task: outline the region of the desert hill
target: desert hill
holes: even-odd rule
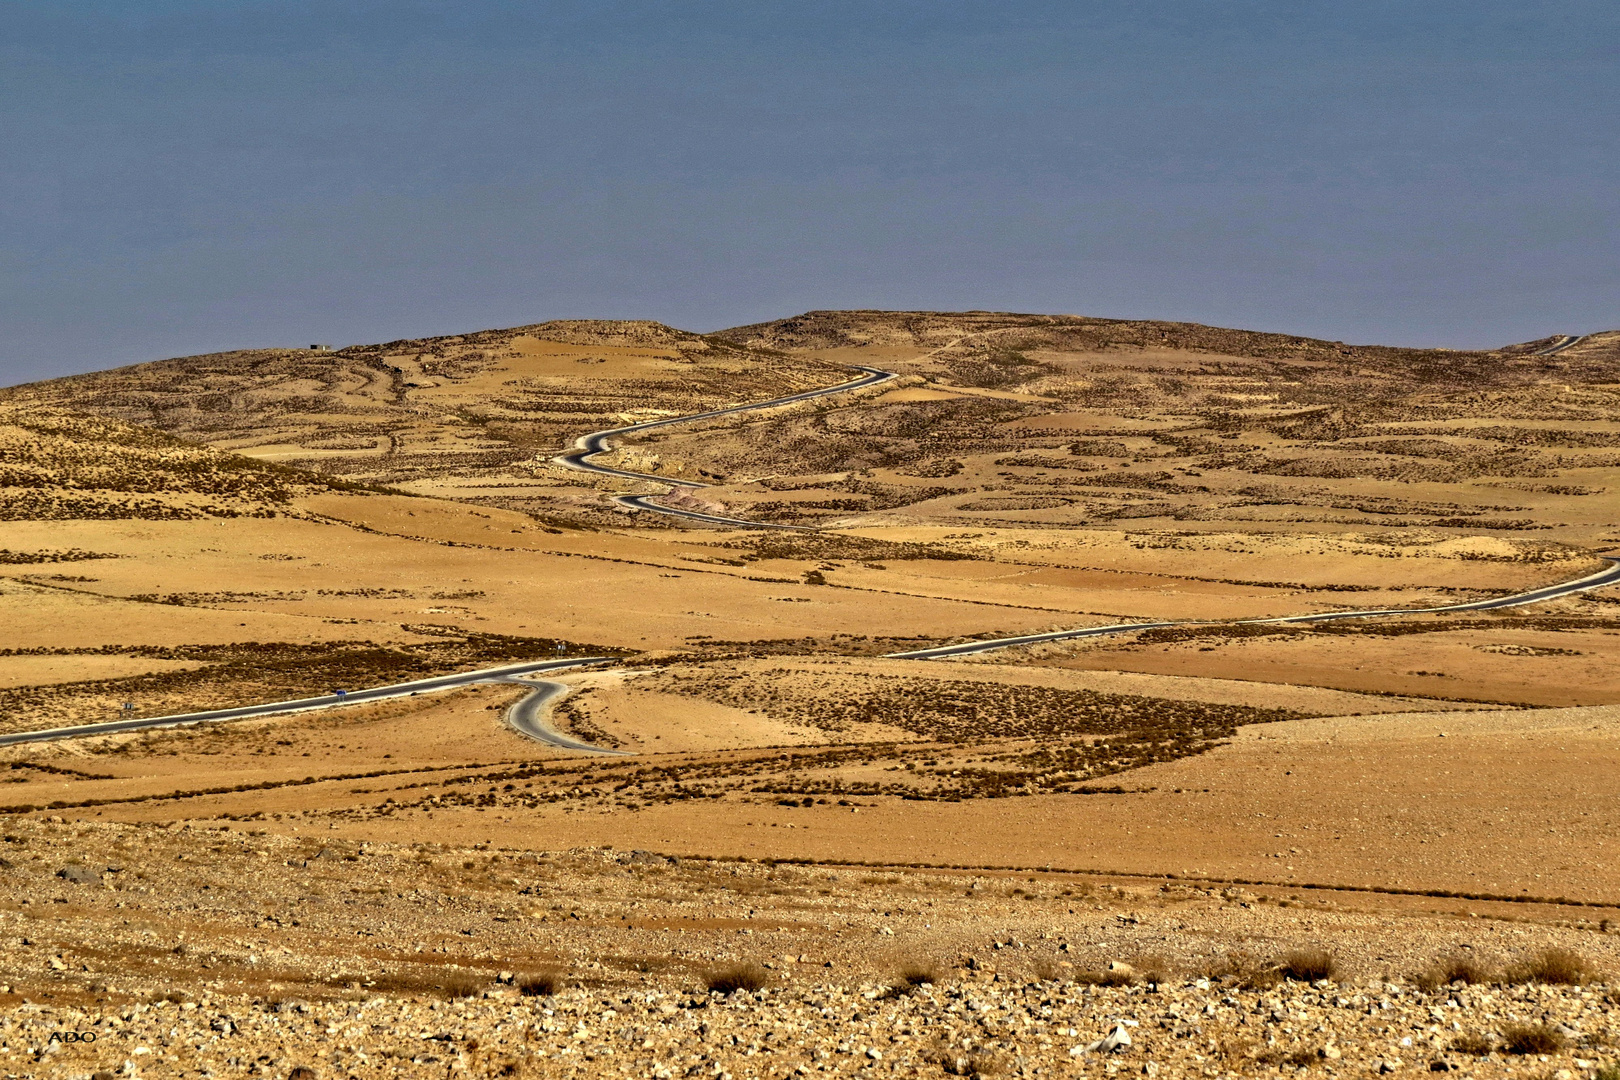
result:
[[[183,607],[309,615],[381,640],[410,639],[420,624],[648,648],[813,653],[883,650],[903,638],[1048,628],[1090,619],[1250,617],[1349,606],[1427,606],[1589,573],[1615,544],[1620,431],[1613,332],[1543,355],[1559,338],[1483,353],[1395,350],[1181,324],[1034,314],[824,311],[701,337],[652,322],[562,322],[342,349],[250,351],[185,358],[19,387],[4,393],[7,515],[24,527],[67,521],[249,517],[268,522],[254,540],[210,545],[194,534],[121,538],[144,553],[71,588],[106,598],[149,596]],[[1111,639],[989,659],[1177,677],[1255,678],[1296,687],[1568,705],[1610,702],[1620,690],[1592,657],[1606,647],[1615,621],[1604,593],[1470,622],[1408,620],[1396,637],[1293,628],[1266,635],[1219,630]],[[702,504],[763,522],[820,526],[809,535],[706,533],[609,504],[602,491],[628,483],[561,470],[549,458],[589,429],[832,383],[856,363],[885,367],[900,378],[867,391],[640,436],[617,451],[625,466],[707,483]],[[591,579],[606,604],[554,602],[549,575],[582,559],[643,568]],[[153,570],[161,550],[187,551],[199,574],[241,578],[234,589]],[[345,553],[321,569],[264,562],[310,545]],[[431,563],[463,587],[399,586],[398,576]],[[489,553],[472,568],[444,569],[445,544]],[[682,583],[695,563],[719,592],[696,604]],[[785,594],[776,584],[815,580],[838,589]],[[85,550],[119,549],[80,529]],[[265,550],[244,570],[241,545]],[[501,599],[448,604],[460,592]]]
[[[721,330],[710,337],[756,348],[817,352],[845,349],[923,351],[930,359],[968,361],[1010,351],[1091,354],[1153,350],[1207,354],[1218,357],[1273,361],[1282,364],[1354,366],[1364,378],[1374,374],[1426,382],[1513,382],[1578,371],[1583,382],[1620,362],[1620,331],[1588,335],[1576,347],[1550,355],[1537,355],[1561,339],[1552,337],[1491,350],[1470,351],[1347,344],[1299,336],[1157,320],[1128,320],[1059,315],[985,312],[813,311],[795,317]]]
[[[1373,347],[1183,324],[976,312],[813,312],[792,319],[723,331],[713,337],[830,361],[880,365],[908,376],[907,384],[880,396],[758,420],[717,439],[676,430],[642,442],[635,460],[679,459],[693,475],[738,479],[707,494],[721,503],[782,522],[830,521],[1068,528],[1129,521],[1132,528],[1194,533],[1395,530],[1410,538],[1489,533],[1519,542],[1605,546],[1614,508],[1613,471],[1620,463],[1620,332],[1589,335],[1571,347],[1543,355],[1559,338],[1477,353]]]
[[[557,497],[543,463],[581,433],[627,422],[774,396],[838,381],[842,370],[814,359],[769,354],[645,321],[565,321],[474,333],[323,350],[258,349],[179,358],[0,390],[0,400],[19,406],[57,406],[153,427],[194,442],[338,476],[522,510],[548,510],[593,515],[598,499]]]
[[[786,524],[830,521],[1066,528],[1128,519],[1152,525],[1211,521],[1246,530],[1283,524],[1544,533],[1582,545],[1598,543],[1609,516],[1595,505],[1620,448],[1613,422],[1620,371],[1620,332],[1589,335],[1571,347],[1543,355],[1559,338],[1475,352],[1369,346],[1172,322],[986,312],[820,311],[701,336],[647,321],[567,321],[335,350],[252,350],[164,361],[0,390],[0,401],[64,407],[158,428],[192,441],[350,479],[528,513],[558,524],[611,522],[595,481],[548,464],[583,431],[763,398],[838,381],[851,364],[879,365],[907,377],[885,395],[839,399],[701,430],[676,429],[623,448],[621,465],[717,485],[704,501]]]

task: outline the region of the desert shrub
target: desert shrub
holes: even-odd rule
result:
[[[1504,1031],[1503,1049],[1509,1053],[1520,1055],[1536,1055],[1553,1053],[1564,1047],[1564,1039],[1555,1029],[1546,1025],[1517,1024],[1508,1026]]]
[[[1310,983],[1334,978],[1338,970],[1336,961],[1332,955],[1324,950],[1298,950],[1287,953],[1280,959],[1277,969],[1284,979]]]
[[[941,981],[938,971],[931,963],[915,962],[906,965],[899,971],[891,986],[891,993],[898,996],[908,994],[925,985],[931,985]]]
[[[1594,974],[1593,966],[1584,958],[1568,950],[1555,948],[1546,950],[1510,968],[1507,974],[1508,981],[1520,983],[1540,983],[1552,985],[1577,985],[1585,981]]]
[[[1594,1075],[1593,1080],[1620,1080],[1620,1065],[1609,1065],[1599,1068]]]
[[[1492,1052],[1494,1046],[1491,1040],[1485,1036],[1477,1033],[1471,1033],[1459,1037],[1451,1043],[1451,1049],[1456,1052],[1476,1056],[1485,1056]]]
[[[710,970],[705,976],[705,985],[710,992],[729,995],[738,991],[756,991],[763,988],[767,982],[766,972],[758,965],[753,963],[740,963]]]
[[[1133,965],[1136,969],[1139,980],[1143,983],[1153,985],[1164,983],[1171,979],[1171,966],[1162,957],[1142,957],[1133,961]]]
[[[1204,973],[1211,980],[1232,982],[1242,989],[1259,990],[1270,989],[1282,981],[1283,977],[1278,967],[1262,965],[1246,953],[1236,952],[1209,966]]]
[[[1320,1064],[1323,1060],[1316,1049],[1301,1047],[1291,1051],[1277,1050],[1264,1051],[1253,1056],[1253,1062],[1258,1065],[1275,1067],[1285,1065],[1300,1069],[1308,1068]]]
[[[982,1051],[973,1052],[963,1051],[949,1047],[941,1046],[923,1055],[925,1059],[937,1065],[947,1075],[972,1078],[993,1076],[1005,1071],[1006,1063],[993,1054]]]
[[[318,1075],[312,1067],[299,1065],[293,1068],[287,1075],[287,1080],[317,1080]]]
[[[1075,975],[1075,981],[1084,985],[1107,987],[1122,987],[1134,985],[1138,981],[1135,972],[1114,970],[1110,971],[1082,972]]]
[[[562,973],[554,969],[546,969],[521,978],[517,984],[520,994],[527,997],[548,997],[554,995],[563,985]]]
[[[452,974],[445,976],[439,987],[447,996],[453,999],[477,997],[487,986],[486,980],[472,973]]]
[[[1460,983],[1470,985],[1489,982],[1488,972],[1469,957],[1454,957],[1439,962],[1419,974],[1415,980],[1423,989],[1432,991],[1444,986]]]
[[[934,458],[895,469],[898,474],[926,478],[942,478],[954,476],[962,472],[965,466],[961,460],[950,458]]]

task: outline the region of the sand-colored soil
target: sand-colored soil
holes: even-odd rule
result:
[[[104,679],[113,679],[152,672],[169,672],[195,670],[203,666],[201,662],[113,655],[99,656],[52,656],[0,656],[0,688],[36,686]]]
[[[1538,629],[1536,623],[1556,625],[1563,617],[1555,614],[1539,618],[1532,611],[1515,620],[1486,620],[1484,629],[1447,631],[1447,621],[1467,623],[1473,620],[1439,620],[1424,627],[1435,632],[1381,634],[1410,628],[1410,624],[1372,623],[1348,633],[1309,632],[1262,637],[1224,637],[1218,630],[1169,645],[1107,642],[1043,646],[996,658],[1000,663],[1039,662],[1070,668],[1235,678],[1283,685],[1331,686],[1360,693],[1409,695],[1473,702],[1554,706],[1609,703],[1620,700],[1620,680],[1611,664],[1618,629]]]
[[[1620,761],[1620,722],[1613,708],[1430,712],[1295,720],[1245,728],[1219,749],[1118,775],[1126,792],[936,801],[868,795],[791,808],[756,792],[762,779],[769,791],[782,775],[746,746],[831,747],[853,735],[785,725],[767,715],[698,702],[682,712],[673,696],[634,689],[648,677],[610,678],[576,679],[595,696],[587,715],[640,753],[611,761],[562,756],[512,736],[498,718],[515,691],[491,689],[209,729],[5,752],[9,760],[57,763],[90,776],[40,774],[7,787],[7,802],[62,802],[75,814],[105,820],[211,819],[217,815],[317,815],[354,838],[487,840],[504,845],[604,844],[688,854],[990,866],[1042,866],[1276,883],[1438,889],[1502,896],[1563,896],[1620,903],[1620,882],[1606,848],[1620,844],[1612,777]],[[868,754],[802,762],[793,776],[809,781],[895,776]],[[983,755],[996,744],[956,747],[902,735],[900,763]],[[669,768],[721,797],[671,801],[657,793]],[[549,763],[513,793],[479,778],[507,774],[524,762]],[[174,799],[165,792],[267,783],[284,786]],[[377,778],[302,785],[305,775],[359,776],[382,770]],[[469,806],[459,793],[487,789],[489,801]],[[1014,679],[1088,678],[1050,670]]]

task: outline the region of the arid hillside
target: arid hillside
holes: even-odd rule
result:
[[[290,504],[297,497],[359,489],[338,479],[220,451],[142,426],[55,408],[0,404],[0,521],[119,520],[177,520],[203,518],[266,517],[294,513]]]
[[[843,369],[811,358],[787,357],[646,322],[568,321],[443,337],[323,350],[249,350],[180,358],[0,390],[0,400],[19,406],[61,406],[160,429],[176,436],[265,460],[295,465],[344,478],[514,509],[598,517],[600,501],[558,488],[578,489],[578,476],[563,484],[548,478],[544,462],[585,431],[774,396],[839,381]]]
[[[822,312],[700,336],[649,322],[564,322],[328,351],[260,350],[184,358],[10,389],[3,398],[19,405],[55,405],[147,425],[193,441],[343,477],[581,523],[613,520],[598,490],[628,485],[558,469],[549,460],[585,431],[764,398],[839,381],[855,363],[903,374],[888,390],[635,438],[617,456],[620,466],[714,485],[701,496],[704,507],[780,523],[1062,529],[1130,521],[1132,529],[1261,532],[1396,530],[1440,536],[1493,534],[1519,542],[1602,547],[1614,516],[1608,478],[1620,464],[1620,332],[1590,335],[1553,353],[1556,337],[1481,353],[1368,346],[1179,323],[1011,313]]]
[[[1370,530],[1392,537],[1494,535],[1520,542],[1601,547],[1612,542],[1620,448],[1620,332],[1592,335],[1547,356],[1551,341],[1473,353],[1360,346],[1183,324],[976,313],[819,312],[714,336],[838,362],[874,364],[906,375],[905,384],[867,400],[736,424],[723,438],[676,431],[640,442],[638,461],[654,454],[681,460],[692,476],[724,476],[732,482],[705,493],[709,501],[776,521],[1039,529],[1108,526],[1163,532],[1330,533]]]
[[[1353,362],[1366,370],[1426,381],[1475,381],[1482,375],[1492,379],[1535,378],[1549,371],[1584,370],[1583,382],[1614,360],[1620,333],[1587,335],[1576,348],[1547,355],[1543,352],[1564,340],[1557,336],[1480,352],[1351,344],[1297,336],[1155,320],[1120,320],[1065,315],[977,312],[812,311],[792,318],[732,328],[709,336],[736,344],[792,352],[817,352],[853,348],[874,352],[918,350],[932,359],[947,360],[1004,349],[1089,353],[1150,348],[1284,362]]]

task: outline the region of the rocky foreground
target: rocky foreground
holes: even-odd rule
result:
[[[466,1000],[250,1001],[231,997],[131,1005],[108,1011],[22,1005],[0,1022],[0,1069],[6,1077],[198,1076],[349,1077],[539,1076],[776,1077],[821,1073],[1052,1076],[1131,1073],[1152,1076],[1217,1076],[1317,1068],[1323,1076],[1456,1071],[1475,1077],[1616,1075],[1602,1067],[1620,1033],[1614,996],[1605,988],[1527,986],[1504,988],[1455,987],[1428,992],[1410,986],[1285,983],[1268,990],[1242,990],[1203,980],[1153,986],[1105,987],[1058,981],[910,987],[815,985],[707,994],[566,989],[542,998],[500,988]]]
[[[548,853],[354,841],[313,814],[263,827],[223,823],[200,828],[12,817],[0,833],[0,1077],[51,1080],[127,1077],[409,1078],[598,1076],[759,1078],[844,1073],[872,1076],[1249,1076],[1313,1070],[1322,1077],[1454,1072],[1473,1077],[1620,1078],[1620,989],[1607,981],[1620,936],[1579,908],[1240,889],[1055,875],[731,863],[594,849]]]

